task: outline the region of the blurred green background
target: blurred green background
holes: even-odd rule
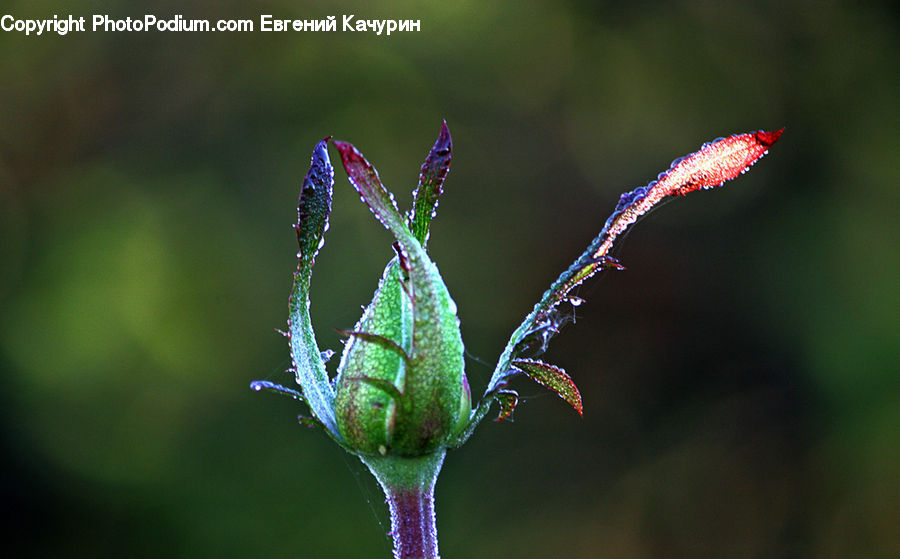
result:
[[[437,490],[438,522],[444,558],[900,557],[900,412],[898,264],[898,20],[890,2],[697,2],[385,2],[381,4],[316,2],[5,2],[3,12],[22,18],[56,14],[206,18],[336,18],[420,19],[420,33],[94,33],[33,37],[0,32],[0,389],[6,542],[22,557],[388,557],[388,521],[380,490],[360,464],[319,433],[295,425],[296,402],[248,390],[251,379],[290,383],[286,342],[271,329],[284,326],[296,248],[292,229],[298,191],[314,143],[327,134],[355,143],[374,164],[405,209],[422,161],[445,118],[454,138],[454,160],[429,246],[460,309],[473,393],[481,394],[502,344],[539,295],[597,232],[622,191],[645,184],[681,155],[720,135],[786,126],[784,137],[752,172],[722,189],[673,201],[641,221],[615,252],[629,270],[605,275],[579,289],[587,302],[545,357],[571,372],[586,399],[583,421],[555,396],[523,380],[516,384],[524,398],[512,423],[485,422],[467,446],[449,454]],[[335,329],[352,327],[391,254],[390,239],[337,170],[333,220],[313,276],[312,313],[322,348],[341,349]]]

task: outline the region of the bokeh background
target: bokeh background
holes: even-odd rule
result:
[[[33,37],[0,32],[0,401],[5,543],[20,557],[388,557],[388,522],[380,491],[363,467],[320,433],[296,426],[297,403],[247,389],[253,378],[289,383],[287,344],[272,329],[284,325],[296,247],[292,227],[299,184],[315,142],[328,134],[355,143],[377,167],[404,209],[442,118],[454,134],[454,161],[429,246],[459,307],[473,390],[479,395],[509,334],[547,286],[597,232],[622,191],[645,184],[677,157],[720,135],[786,126],[784,137],[753,171],[722,189],[673,201],[641,221],[615,252],[629,270],[597,278],[578,291],[587,301],[544,358],[568,369],[585,395],[585,419],[541,387],[518,381],[523,400],[512,423],[485,422],[467,446],[449,454],[436,492],[443,557],[736,558],[900,557],[900,376],[898,372],[898,129],[898,20],[890,2],[675,2],[344,2],[5,2],[3,12],[22,18],[56,14],[206,18],[323,18],[329,15],[421,20],[421,32],[381,36],[357,33],[94,33]],[[338,171],[330,232],[313,274],[312,311],[321,347],[341,349],[336,329],[352,327],[391,254],[390,240]]]

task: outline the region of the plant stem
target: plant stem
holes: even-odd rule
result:
[[[384,491],[390,509],[391,521],[391,532],[394,548],[393,553],[395,559],[439,559],[437,534],[434,507],[434,489],[436,480],[444,459],[445,449],[435,453],[419,457],[385,456],[366,456],[361,458],[376,478]]]
[[[391,515],[392,533],[394,545],[394,557],[398,559],[438,559],[437,538],[433,501],[433,492],[398,491],[388,495],[388,499]]]

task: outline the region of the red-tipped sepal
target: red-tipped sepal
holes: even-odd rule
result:
[[[410,233],[398,209],[393,195],[384,187],[376,170],[352,144],[340,141],[333,141],[341,156],[343,165],[349,177],[351,183],[379,221],[402,242]]]
[[[622,195],[612,216],[607,220],[593,254],[595,259],[606,255],[616,239],[633,223],[663,199],[669,196],[681,196],[697,190],[715,188],[741,175],[768,152],[769,148],[780,138],[783,132],[784,128],[771,132],[760,131],[735,135],[705,143],[698,151],[674,161],[669,169],[660,174],[657,180]]]
[[[605,269],[624,269],[617,261],[608,255],[613,244],[637,219],[666,197],[686,194],[695,190],[717,187],[747,171],[782,135],[784,128],[770,132],[760,131],[721,138],[703,145],[699,151],[678,159],[654,181],[647,185],[622,194],[616,207],[599,234],[576,261],[559,276],[512,335],[498,361],[485,392],[486,397],[505,384],[506,380],[515,370],[510,365],[527,345],[523,341],[545,323],[559,303],[567,299],[571,290],[599,271]]]

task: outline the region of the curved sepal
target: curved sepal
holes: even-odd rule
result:
[[[309,291],[311,272],[317,252],[323,243],[323,236],[326,229],[331,208],[333,185],[333,168],[327,154],[327,138],[318,143],[313,151],[309,170],[302,184],[298,206],[298,219],[295,229],[299,247],[297,268],[289,301],[289,335],[292,359],[297,382],[301,387],[303,395],[313,414],[337,441],[341,441],[334,414],[334,393],[320,352],[316,341],[309,314]]]
[[[420,243],[425,246],[428,240],[430,223],[436,214],[439,198],[442,193],[442,185],[449,171],[452,154],[452,140],[445,120],[443,121],[439,135],[422,165],[418,184],[413,193],[413,206],[407,220],[409,228]]]
[[[556,307],[568,298],[570,292],[588,278],[603,269],[624,269],[609,253],[615,241],[641,216],[666,197],[683,195],[697,190],[717,187],[747,171],[780,138],[784,129],[771,132],[760,131],[721,138],[705,144],[697,152],[675,160],[668,169],[647,185],[622,194],[613,214],[607,219],[602,230],[575,262],[559,276],[512,335],[499,359],[485,393],[486,398],[497,390],[515,370],[511,366],[511,361],[517,358],[525,346],[522,342],[552,317]]]
[[[561,368],[539,361],[527,359],[512,360],[511,365],[522,372],[535,381],[555,392],[572,406],[579,414],[583,416],[582,398],[578,389],[568,374]]]
[[[282,395],[287,396],[298,401],[306,403],[306,398],[298,391],[270,381],[258,380],[250,383],[250,389],[258,392],[263,390]],[[303,415],[298,415],[298,423],[309,428],[322,428],[331,434],[327,429],[323,423],[314,417],[310,417]],[[343,444],[340,439],[335,439],[339,444]]]
[[[264,390],[274,393],[290,397],[301,402],[306,402],[306,400],[300,392],[295,390],[273,382],[261,380],[251,382],[250,389],[258,392]]]
[[[340,330],[338,328],[337,332],[348,337],[353,337],[358,338],[366,342],[380,345],[383,347],[396,352],[403,358],[405,362],[409,363],[410,357],[405,350],[400,344],[388,337],[379,334],[368,332]]]

